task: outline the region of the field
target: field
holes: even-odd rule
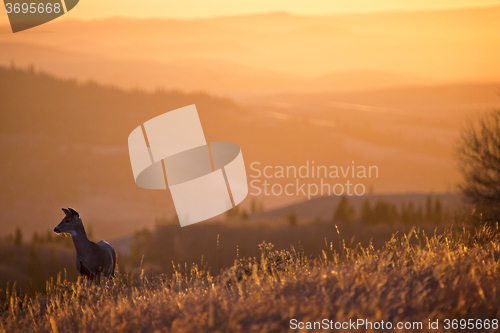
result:
[[[1,305],[0,332],[88,332],[92,331],[127,332],[267,332],[291,331],[310,322],[312,330],[319,330],[318,322],[324,325],[344,325],[343,331],[373,331],[390,323],[395,331],[428,331],[429,320],[438,327],[433,332],[450,331],[445,328],[455,322],[457,329],[466,322],[461,319],[474,319],[466,324],[475,326],[471,331],[497,331],[500,308],[499,286],[500,240],[497,226],[472,230],[456,229],[432,236],[415,229],[399,237],[394,237],[379,250],[371,246],[342,247],[336,252],[332,243],[327,243],[320,255],[306,256],[302,248],[274,249],[272,244],[263,242],[259,246],[261,257],[235,260],[233,266],[214,277],[200,266],[177,266],[171,275],[149,275],[140,270],[119,276],[98,286],[60,280],[47,283],[47,292],[30,297],[7,291]],[[398,325],[406,325],[406,329],[396,329]],[[361,326],[350,326],[354,320]]]
[[[466,0],[442,9],[378,11],[313,15],[283,12],[251,12],[230,16],[177,18],[155,9],[155,17],[103,15],[84,18],[69,15],[29,31],[13,34],[0,14],[0,230],[0,332],[271,332],[335,330],[360,332],[389,331],[409,332],[500,331],[500,233],[498,222],[479,227],[490,219],[462,187],[469,180],[459,150],[464,133],[485,113],[499,108],[500,6],[456,8]],[[155,192],[136,185],[131,166],[128,137],[136,127],[166,112],[195,104],[206,142],[232,142],[241,148],[250,192],[238,206],[200,223],[181,227],[170,189]],[[81,279],[75,266],[75,248],[70,235],[55,235],[53,229],[63,219],[62,207],[78,210],[90,241],[106,240],[117,251],[117,275],[96,285]],[[171,15],[173,1],[154,1]],[[491,181],[500,179],[498,162],[492,172]],[[227,2],[228,8],[248,1]],[[274,1],[289,4],[300,1]]]

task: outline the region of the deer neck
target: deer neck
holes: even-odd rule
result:
[[[76,251],[80,254],[83,254],[87,252],[87,250],[91,243],[88,239],[84,228],[83,225],[76,230],[72,230],[70,233],[73,240]]]

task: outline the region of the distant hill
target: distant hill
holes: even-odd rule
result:
[[[272,106],[276,112],[281,112],[289,114],[303,114],[308,113],[317,117],[332,119],[334,115],[341,113],[348,113],[354,118],[358,115],[363,115],[363,120],[380,117],[382,115],[395,117],[414,116],[421,122],[432,120],[449,129],[461,128],[467,118],[475,113],[488,111],[500,107],[500,81],[487,83],[469,82],[458,82],[447,84],[397,87],[381,89],[370,89],[362,91],[344,93],[332,91],[317,93],[288,93],[261,95],[252,95],[239,98],[238,101],[250,107],[267,106]],[[422,130],[421,135],[426,136],[426,132]]]
[[[318,95],[294,94],[259,96],[240,100],[241,104],[229,99],[203,93],[189,93],[173,90],[142,91],[138,89],[127,90],[86,81],[60,79],[32,68],[24,69],[0,67],[0,97],[2,101],[0,117],[0,149],[4,163],[0,164],[0,222],[5,226],[0,233],[11,233],[17,225],[27,234],[52,228],[62,219],[61,208],[71,206],[80,211],[86,224],[93,226],[96,236],[109,239],[126,236],[145,226],[152,226],[156,217],[172,217],[175,211],[168,191],[149,191],[138,188],[133,181],[127,147],[128,134],[137,126],[150,118],[185,105],[196,103],[207,141],[227,141],[237,143],[242,149],[249,180],[266,180],[250,168],[251,163],[259,161],[261,166],[302,166],[308,161],[324,166],[361,165],[376,165],[380,177],[362,180],[368,191],[373,188],[376,194],[406,192],[441,192],[453,190],[460,178],[451,152],[466,114],[492,107],[496,96],[494,85],[463,85],[403,90],[382,90],[352,94],[327,93]],[[295,196],[248,196],[242,207],[247,208],[253,198],[263,203],[266,210],[305,199],[299,194]],[[277,179],[271,181],[283,185],[291,179]],[[404,112],[384,112],[405,107]]]
[[[96,55],[84,50],[73,51],[63,50],[56,46],[42,46],[37,44],[0,42],[0,47],[3,51],[0,55],[0,64],[7,65],[11,63],[24,67],[33,65],[38,69],[52,73],[62,78],[77,78],[81,80],[93,80],[103,84],[109,84],[128,89],[138,87],[150,91],[159,88],[192,91],[206,91],[229,95],[265,93],[270,92],[287,92],[308,93],[322,91],[355,91],[412,85],[429,85],[440,81],[418,76],[413,76],[381,71],[357,71],[332,73],[313,77],[309,77],[239,64],[230,60],[204,59],[176,59],[165,61],[134,58],[116,59],[112,56]]]
[[[146,191],[139,188],[134,183],[128,155],[127,140],[129,134],[135,127],[157,115],[187,105],[196,104],[206,129],[206,133],[210,133],[210,124],[221,126],[216,120],[222,118],[231,121],[236,117],[244,115],[244,109],[229,100],[200,93],[187,94],[177,91],[159,91],[147,93],[138,90],[126,91],[90,82],[82,84],[72,80],[58,80],[52,76],[29,69],[24,70],[0,67],[0,100],[2,100],[0,118],[0,149],[3,161],[0,165],[0,220],[3,227],[0,234],[12,232],[17,225],[28,235],[32,232],[52,229],[63,217],[60,208],[71,206],[80,211],[85,222],[94,226],[98,236],[130,234],[138,228],[135,223],[153,223],[155,217],[174,214],[172,204],[167,192]]]
[[[304,16],[276,13],[196,19],[142,19],[110,18],[94,20],[69,20],[63,18],[21,34],[0,33],[0,64],[8,65],[12,60],[22,66],[30,64],[60,76],[82,79],[91,78],[100,82],[128,87],[138,85],[144,88],[162,87],[189,90],[201,89],[219,93],[272,93],[288,91],[310,92],[376,89],[406,85],[418,85],[455,82],[489,82],[500,80],[500,68],[496,60],[500,57],[500,51],[496,46],[500,41],[500,6],[485,8],[411,12],[348,14],[321,16]],[[0,26],[0,31],[10,32],[10,26]]]

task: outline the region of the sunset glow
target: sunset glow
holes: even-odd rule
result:
[[[444,9],[453,9],[479,7],[500,5],[500,0],[411,0],[407,1],[393,0],[382,0],[378,1],[364,0],[315,0],[311,1],[301,0],[239,0],[235,1],[229,0],[214,0],[210,1],[202,0],[154,0],[134,1],[128,0],[122,1],[112,0],[108,1],[90,0],[81,0],[77,9],[71,13],[71,18],[90,19],[106,17],[125,17],[146,18],[150,17],[173,18],[191,18],[250,14],[281,11],[301,15],[324,15],[344,13],[401,11],[414,11]],[[0,16],[0,25],[8,20],[6,13],[2,10]]]

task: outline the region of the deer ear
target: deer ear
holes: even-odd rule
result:
[[[71,215],[71,213],[68,209],[62,208],[63,211],[66,215],[67,216]]]
[[[75,217],[79,217],[79,213],[72,208],[68,208],[72,215],[77,216]]]

